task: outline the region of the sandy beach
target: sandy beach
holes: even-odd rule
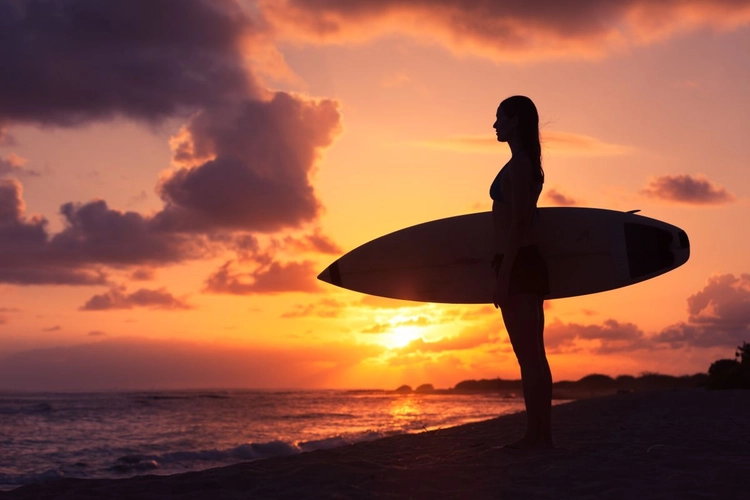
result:
[[[581,400],[553,408],[553,424],[558,448],[550,451],[526,452],[501,448],[522,432],[525,415],[517,414],[463,426],[394,437],[332,449],[171,476],[147,476],[118,480],[63,480],[24,487],[0,494],[0,499],[153,499],[346,498],[519,498],[607,498],[612,499],[739,498],[747,495],[750,472],[750,391],[713,391],[693,390],[644,392]]]

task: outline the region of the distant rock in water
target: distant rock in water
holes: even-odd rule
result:
[[[422,384],[416,388],[415,392],[422,394],[427,393],[431,393],[435,392],[435,387],[431,384]]]
[[[514,391],[522,388],[522,384],[520,380],[505,380],[498,378],[496,379],[468,380],[460,382],[455,386],[455,390],[459,392],[470,392],[493,391]]]
[[[409,393],[413,392],[411,386],[407,385],[402,385],[395,390],[395,392],[400,393]]]

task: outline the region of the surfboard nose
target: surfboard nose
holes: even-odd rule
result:
[[[330,283],[330,272],[328,268],[327,268],[321,272],[317,277],[318,280],[328,283]]]
[[[341,286],[341,279],[338,261],[339,260],[335,261],[319,274],[317,278],[322,281],[337,286]]]

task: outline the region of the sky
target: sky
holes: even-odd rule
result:
[[[539,111],[546,182],[539,206],[575,206],[630,210],[683,227],[691,239],[691,258],[683,267],[657,278],[615,291],[547,302],[545,340],[554,380],[574,380],[591,373],[616,375],[655,372],[679,375],[703,372],[750,337],[750,266],[747,261],[750,180],[746,147],[750,117],[750,0],[571,0],[496,1],[422,0],[110,0],[10,0],[0,2],[0,291],[0,389],[54,391],[198,388],[394,388],[402,384],[450,387],[465,379],[520,377],[500,314],[490,305],[426,304],[365,296],[316,281],[317,274],[340,255],[383,234],[429,220],[490,209],[489,184],[510,156],[507,146],[496,142],[492,128],[498,102],[515,93],[532,97]]]

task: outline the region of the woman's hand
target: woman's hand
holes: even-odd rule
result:
[[[494,290],[493,291],[493,303],[496,308],[500,308],[504,306],[507,302],[509,294],[509,290],[510,278],[508,274],[503,272],[500,272],[497,277]]]

